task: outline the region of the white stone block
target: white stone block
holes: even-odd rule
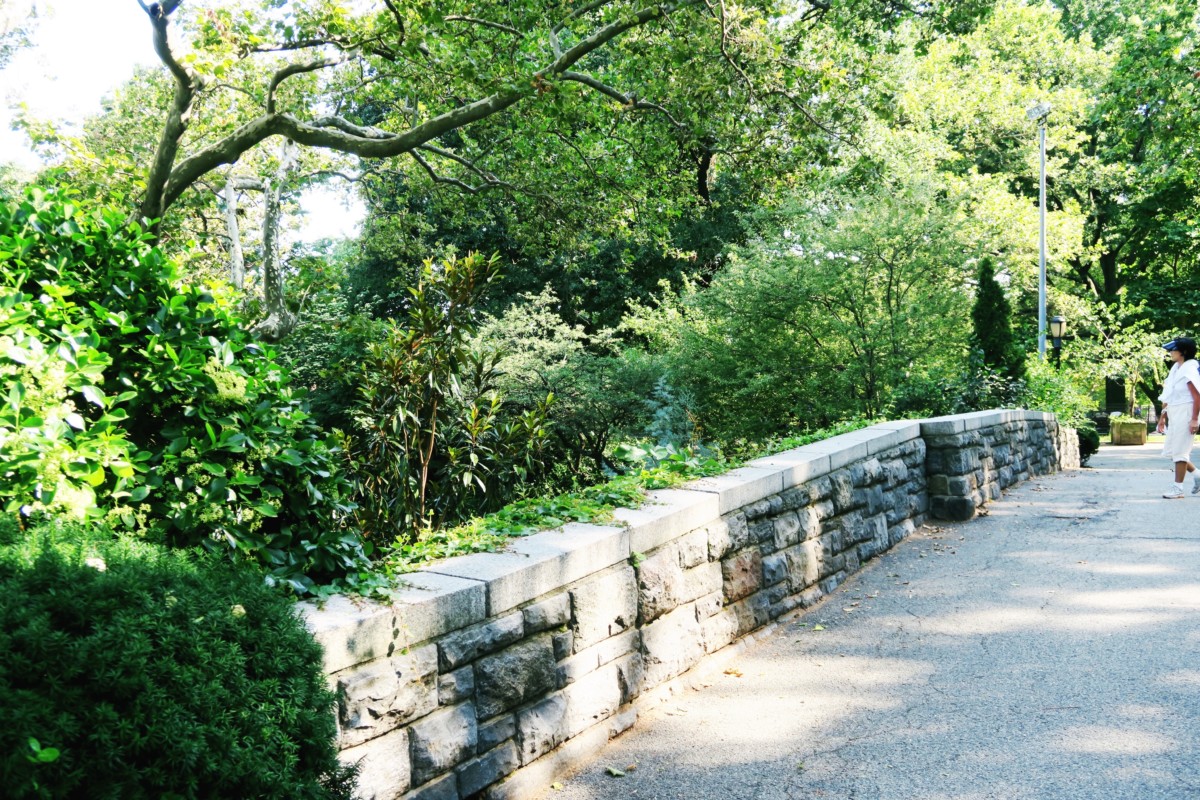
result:
[[[779,470],[782,474],[782,482],[784,489],[801,485],[808,481],[824,476],[831,471],[830,462],[828,454],[814,451],[805,446],[786,451],[749,462],[749,466]]]
[[[359,772],[355,795],[361,800],[397,800],[410,788],[411,770],[408,731],[402,728],[355,747],[342,750],[337,757],[345,765],[359,764]]]
[[[616,509],[613,514],[615,520],[626,525],[629,535],[630,553],[648,553],[683,534],[719,519],[719,497],[713,493],[675,489],[649,491],[647,504],[637,509]]]
[[[784,487],[784,469],[772,467],[743,467],[720,475],[688,482],[686,485],[689,490],[715,493],[719,498],[718,513],[724,514],[783,491]]]
[[[487,587],[487,614],[494,616],[627,559],[629,555],[628,532],[622,528],[572,524],[560,529],[518,539],[504,552],[464,555],[433,564],[425,571],[486,582]]]

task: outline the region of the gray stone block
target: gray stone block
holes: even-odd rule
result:
[[[479,719],[487,719],[557,688],[556,662],[550,637],[544,635],[521,642],[493,655],[479,659],[474,665],[476,694],[475,705]]]
[[[519,765],[519,753],[514,742],[509,741],[490,751],[462,765],[457,769],[458,789],[461,797],[468,797],[474,795],[512,773]]]
[[[297,604],[297,610],[315,639],[323,646],[325,672],[334,673],[355,665],[391,655],[406,647],[426,641],[451,630],[478,622],[485,617],[486,603],[485,587],[482,583],[417,572],[405,576],[404,584],[392,591],[393,605],[384,605],[373,601],[336,595],[321,603],[307,601]]]
[[[472,626],[448,635],[438,642],[439,659],[441,671],[448,672],[483,655],[500,649],[522,638],[523,634],[523,614],[518,611],[495,620]]]
[[[573,631],[556,632],[552,637],[552,645],[556,660],[562,661],[571,655],[574,650],[574,639],[575,635]]]
[[[820,577],[824,556],[823,549],[819,540],[814,539],[803,542],[787,551],[786,554],[791,585],[794,590],[806,588],[816,584]]]
[[[341,750],[338,755],[339,761],[348,765],[358,764],[359,770],[355,796],[360,800],[395,800],[410,788],[411,766],[407,729],[401,728],[357,746]]]
[[[831,476],[832,492],[832,499],[836,513],[840,514],[854,507],[854,491],[852,482],[848,473],[844,471],[838,471]]]
[[[781,550],[798,542],[802,536],[802,527],[799,515],[794,512],[787,512],[773,520],[773,539],[774,549]]]
[[[934,518],[950,521],[965,521],[975,517],[976,503],[970,498],[935,495],[931,499],[930,512]]]
[[[662,548],[650,557],[641,562],[637,569],[638,591],[638,614],[641,624],[646,624],[679,606],[684,582],[684,574],[679,562],[678,551],[673,547],[667,546]]]
[[[528,764],[563,742],[565,738],[565,723],[567,704],[561,693],[556,693],[517,714],[517,740],[522,764]]]
[[[589,579],[570,589],[576,649],[586,648],[610,636],[615,635],[634,625],[637,617],[637,593],[634,568],[625,565]]]
[[[565,722],[567,739],[575,736],[599,722],[615,714],[622,703],[622,694],[620,672],[616,664],[611,664],[585,676],[562,691],[567,703]]]
[[[401,800],[458,800],[457,778],[456,774],[449,774],[442,778],[420,787],[405,795]]]
[[[860,432],[852,432],[805,446],[801,449],[814,455],[826,457],[828,461],[827,471],[830,472],[848,467],[852,463],[867,458],[869,454],[868,438],[864,438]]]
[[[570,618],[570,598],[566,592],[561,592],[545,600],[529,606],[523,609],[525,634],[530,635],[561,626],[566,624]]]
[[[780,493],[784,487],[784,472],[781,468],[767,467],[743,467],[721,475],[692,481],[686,485],[689,490],[715,493],[719,497],[718,514],[724,514],[746,506],[756,501]]]
[[[761,589],[763,579],[762,556],[758,549],[751,547],[721,562],[722,575],[724,584],[724,596],[729,602],[741,599]]]
[[[474,755],[477,742],[477,724],[475,710],[471,703],[437,711],[409,725],[413,783],[419,786],[450,770]]]
[[[738,622],[737,614],[732,609],[722,609],[718,613],[703,620],[702,625],[703,640],[705,652],[709,654],[717,651],[733,642],[737,638]]]
[[[501,743],[514,739],[516,732],[516,716],[511,714],[498,717],[478,725],[477,740],[477,753],[483,753],[498,747]]]
[[[749,526],[744,514],[735,513],[707,526],[709,541],[709,560],[718,561],[722,559],[729,553],[744,548],[750,541]]]
[[[362,663],[391,655],[395,648],[399,622],[396,610],[372,601],[357,601],[338,594],[321,603],[309,600],[297,603],[296,609],[309,631],[322,647],[325,672],[332,673]]]
[[[575,682],[584,676],[637,650],[640,645],[640,630],[633,629],[605,640],[577,654],[559,665],[560,683],[565,686]]]
[[[704,654],[704,645],[701,627],[691,606],[683,606],[642,629],[642,649],[645,669],[642,690],[652,688],[680,674],[695,665]]]
[[[786,555],[782,553],[778,553],[762,558],[763,572],[763,584],[769,587],[774,586],[786,580],[789,575]]]
[[[382,735],[413,719],[423,716],[438,707],[436,647],[428,644],[409,653],[383,659],[339,673],[336,677],[337,684],[340,743],[344,747],[357,745]]]
[[[709,534],[706,529],[702,528],[693,531],[681,537],[678,541],[679,565],[686,570],[695,567],[708,561],[708,546]]]
[[[770,622],[770,611],[768,602],[764,594],[760,593],[728,606],[736,615],[738,625],[737,636],[743,636],[766,625]]]
[[[613,513],[614,519],[626,525],[629,535],[630,552],[649,553],[677,537],[681,531],[689,531],[708,525],[719,517],[719,498],[712,493],[673,489],[649,491],[647,504],[638,509],[616,509]]]
[[[438,680],[438,696],[440,705],[455,705],[469,698],[474,692],[474,675],[472,667],[468,665],[447,674],[441,675]]]

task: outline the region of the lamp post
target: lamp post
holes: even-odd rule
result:
[[[1056,369],[1060,368],[1061,359],[1062,339],[1065,332],[1066,321],[1061,315],[1055,315],[1049,322],[1051,339],[1052,338]]]
[[[1040,166],[1039,195],[1039,287],[1038,310],[1038,348],[1039,358],[1045,360],[1046,342],[1046,171],[1046,121],[1052,107],[1048,102],[1040,101],[1026,111],[1027,118],[1039,123],[1039,144]]]

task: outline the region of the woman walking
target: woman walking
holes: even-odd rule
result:
[[[1177,337],[1163,346],[1173,363],[1159,398],[1162,402],[1162,409],[1157,428],[1158,433],[1166,432],[1163,454],[1172,460],[1174,469],[1174,484],[1162,497],[1169,499],[1184,498],[1184,480],[1187,473],[1193,473],[1192,494],[1200,494],[1200,477],[1191,461],[1191,452],[1200,414],[1200,368],[1196,360],[1197,343],[1189,337]]]

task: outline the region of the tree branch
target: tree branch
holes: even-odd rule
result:
[[[272,114],[276,113],[275,98],[275,91],[282,82],[292,76],[316,71],[345,62],[348,56],[344,54],[340,58],[332,59],[322,59],[306,63],[297,63],[288,65],[274,73],[269,86],[267,96],[267,113]]]
[[[448,21],[460,21],[482,26],[498,30],[518,36],[522,35],[521,31],[511,26],[500,23],[468,16],[458,15],[448,15],[444,19]]]
[[[177,7],[179,0],[169,0],[162,4],[147,5],[141,0],[137,0],[151,21],[154,50],[175,80],[175,92],[147,179],[146,194],[143,199],[141,211],[144,219],[153,220],[154,230],[157,230],[158,222],[169,205],[164,196],[187,124],[187,117],[200,85],[196,76],[181,65],[171,51],[168,36],[169,15]]]
[[[661,105],[642,100],[635,95],[626,95],[591,76],[571,71],[565,71],[559,76],[564,80],[577,82],[587,86],[619,102],[628,108],[642,110],[654,110],[664,115],[677,129],[686,130],[687,126],[680,122],[668,111]]]
[[[143,207],[146,216],[157,218],[176,201],[189,186],[212,169],[236,162],[241,155],[271,136],[283,136],[305,146],[323,148],[371,159],[389,158],[405,154],[449,132],[503,111],[530,95],[530,88],[506,88],[473,102],[467,103],[413,126],[401,134],[360,127],[334,116],[308,123],[288,113],[270,111],[246,123],[221,140],[174,164],[186,114],[195,98],[195,83],[170,54],[165,42],[166,19],[155,20],[156,46],[161,40],[163,62],[176,74],[178,87],[171,117],[164,132]],[[697,4],[701,0],[682,0],[673,4],[648,6],[602,27],[557,56],[550,64],[533,75],[530,83],[567,72],[578,61],[629,30]],[[607,4],[598,0],[571,13],[567,20]],[[273,78],[272,87],[292,73],[287,67]]]

